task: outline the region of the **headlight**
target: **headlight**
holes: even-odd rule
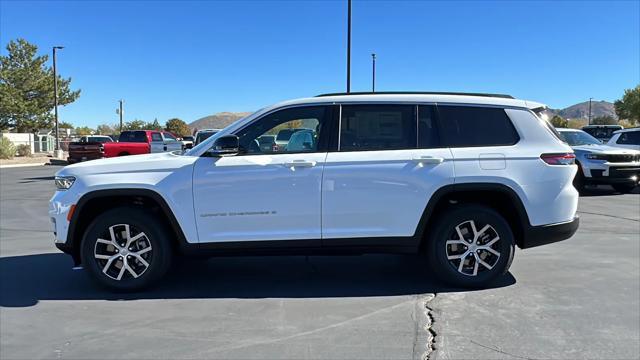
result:
[[[56,176],[55,179],[55,184],[57,189],[60,190],[66,190],[70,188],[73,184],[75,181],[75,177],[71,176]]]
[[[603,154],[586,154],[585,158],[592,160],[607,160],[607,156]]]

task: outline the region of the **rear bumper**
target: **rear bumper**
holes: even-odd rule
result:
[[[579,226],[579,217],[577,216],[571,221],[557,224],[553,224],[538,226],[531,226],[525,234],[521,248],[524,249],[557,242],[571,238],[575,233]]]

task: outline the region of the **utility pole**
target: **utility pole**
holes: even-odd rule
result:
[[[350,75],[351,55],[351,21],[352,15],[351,17],[352,11],[352,0],[348,0],[348,20],[347,53],[347,93],[350,93],[351,88],[350,81]]]
[[[55,130],[54,128],[55,134],[55,158],[62,157],[62,155],[58,153],[60,150],[59,127],[58,116],[58,97],[57,80],[56,57],[56,50],[63,49],[63,46],[54,46],[52,49],[53,55],[52,59],[53,59],[54,95],[54,108]]]
[[[120,99],[119,102],[119,110],[118,110],[120,125],[120,132],[122,132],[123,126],[123,106],[124,100]]]
[[[376,54],[374,53],[371,54],[372,58],[372,92],[375,92],[375,85],[376,67]]]
[[[592,98],[589,98],[589,110],[588,121],[588,125],[591,125],[592,113]]]

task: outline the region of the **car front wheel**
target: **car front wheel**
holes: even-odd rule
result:
[[[92,277],[101,285],[117,291],[133,291],[142,289],[155,283],[166,273],[170,266],[172,254],[167,231],[164,225],[157,219],[145,213],[143,209],[125,208],[111,209],[98,216],[89,226],[83,238],[81,251],[82,263]]]
[[[507,272],[513,259],[515,246],[514,237],[509,225],[501,215],[492,209],[481,205],[460,205],[445,212],[439,219],[433,228],[428,239],[427,255],[432,269],[443,281],[456,286],[467,287],[482,287],[487,285],[493,280]]]
[[[625,194],[631,192],[637,185],[633,183],[628,183],[630,184],[614,184],[612,185],[614,189],[618,192]]]

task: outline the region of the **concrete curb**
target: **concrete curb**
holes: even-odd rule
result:
[[[50,163],[49,162],[45,162],[47,163],[36,163],[16,164],[12,164],[0,165],[0,169],[7,168],[15,168],[24,167],[43,166],[44,166]]]

